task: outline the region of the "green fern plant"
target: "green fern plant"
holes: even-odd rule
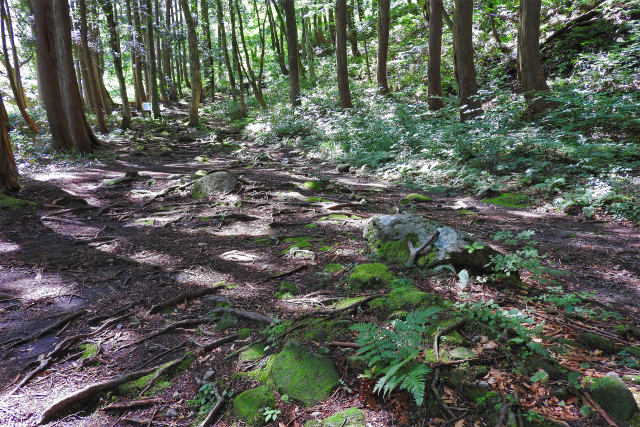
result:
[[[365,374],[366,377],[379,378],[374,387],[374,392],[382,393],[386,397],[397,388],[408,391],[412,396],[419,407],[424,401],[426,377],[432,370],[419,360],[425,346],[424,337],[427,325],[435,319],[437,314],[441,309],[437,306],[413,311],[408,313],[405,320],[394,320],[391,324],[391,329],[384,328],[372,323],[361,323],[351,326],[353,330],[359,333],[357,342],[361,347],[358,352],[358,357],[368,362],[368,370]]]

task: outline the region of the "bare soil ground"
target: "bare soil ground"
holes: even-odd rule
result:
[[[0,418],[1,425],[34,425],[48,405],[84,386],[174,359],[199,345],[227,336],[240,328],[252,328],[251,336],[245,341],[234,340],[196,356],[196,360],[154,396],[159,400],[150,406],[117,412],[96,410],[106,401],[84,403],[57,421],[59,426],[191,425],[197,414],[185,403],[197,393],[200,378],[209,370],[238,392],[250,387],[248,379],[231,375],[244,367],[224,357],[257,337],[264,324],[244,318],[230,330],[220,331],[209,325],[186,326],[138,343],[142,337],[174,322],[204,315],[224,300],[231,307],[282,319],[326,307],[336,295],[346,294],[343,284],[349,270],[338,272],[331,286],[323,286],[315,273],[331,262],[348,266],[369,261],[361,232],[367,217],[405,210],[398,202],[411,191],[393,183],[377,181],[359,173],[338,173],[334,164],[310,164],[300,151],[281,147],[255,146],[242,138],[238,130],[212,120],[210,134],[187,129],[184,115],[177,110],[166,126],[158,128],[138,121],[131,132],[108,142],[105,159],[73,167],[53,163],[23,177],[22,198],[37,203],[32,209],[0,211]],[[540,252],[569,275],[561,279],[566,290],[593,292],[595,303],[623,313],[627,323],[639,327],[640,275],[640,230],[628,224],[607,220],[584,220],[539,208],[512,210],[489,205],[471,197],[462,198],[476,213],[462,213],[450,207],[461,198],[432,195],[433,201],[411,207],[417,213],[437,219],[487,240],[498,230],[535,230]],[[280,425],[293,426],[353,406],[365,407],[368,426],[399,425],[407,405],[378,399],[378,405],[364,405],[357,395],[362,383],[344,362],[353,349],[334,349],[332,356],[352,392],[342,387],[328,400],[310,409],[280,401]],[[243,179],[239,189],[211,200],[191,198],[188,186],[147,201],[166,187],[187,183],[197,170],[223,169]],[[493,298],[507,306],[526,307],[526,291],[509,291],[474,281],[469,293],[477,299]],[[417,286],[455,300],[455,277],[437,278],[414,272],[398,271],[413,278]],[[311,236],[314,259],[297,259],[284,256],[288,237]],[[206,296],[180,301],[170,308],[150,315],[150,307],[179,295],[213,287],[220,283],[235,285]],[[281,280],[275,275],[295,271],[286,278],[299,286],[304,297],[288,301],[273,296]],[[604,422],[597,413],[587,420],[580,416],[578,403],[557,416],[572,425],[599,425]],[[58,353],[23,386],[15,388],[63,339],[87,333]],[[617,368],[596,354],[590,369],[600,373],[618,369],[623,374],[637,370]],[[88,361],[81,359],[79,343],[95,343],[100,351]],[[571,336],[571,322],[558,313],[555,328]],[[107,185],[104,180],[123,177],[130,170],[139,175],[118,185]],[[304,182],[321,179],[328,184],[321,190],[305,189]],[[422,423],[438,425],[438,417],[425,415]],[[595,321],[586,328],[607,329],[608,323]],[[233,417],[222,415],[217,425],[231,425]],[[347,215],[327,220],[321,219],[331,214]]]

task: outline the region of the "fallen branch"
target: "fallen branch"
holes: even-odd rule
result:
[[[209,412],[207,416],[204,421],[200,425],[200,427],[206,427],[211,426],[224,402],[224,398],[219,394],[217,387],[213,384],[213,389],[215,394],[216,400],[216,404]]]
[[[198,176],[198,178],[187,182],[187,183],[176,185],[170,186],[161,191],[157,193],[152,197],[148,200],[143,203],[143,207],[145,207],[152,203],[156,199],[165,195],[172,191],[181,190],[190,186],[194,184],[198,179],[203,178]],[[226,169],[213,169],[215,170],[208,171],[205,176],[214,173],[218,172],[229,171]]]
[[[408,248],[410,253],[405,264],[407,268],[413,267],[416,258],[423,250],[429,246],[440,236],[440,232],[436,231],[427,241],[422,244],[417,248],[414,247],[412,241],[407,239]]]
[[[218,347],[226,343],[234,341],[238,338],[238,335],[235,333],[221,338],[210,343],[203,345],[199,348],[198,352],[206,352]]]
[[[125,410],[142,407],[149,406],[158,403],[165,403],[165,399],[155,398],[148,399],[137,400],[125,403],[117,403],[106,406],[99,410],[106,411],[112,411]]]
[[[215,293],[219,290],[224,288],[227,285],[219,285],[209,288],[205,288],[198,290],[194,292],[186,293],[182,293],[177,296],[170,299],[161,303],[155,305],[148,311],[148,315],[156,313],[166,308],[174,306],[184,301],[201,297],[210,294]]]
[[[176,322],[161,329],[157,331],[147,335],[137,340],[123,345],[117,350],[122,350],[129,347],[140,344],[144,342],[166,333],[177,328],[187,327],[200,325],[200,324],[213,322],[219,319],[210,316],[203,316],[203,317],[191,319],[187,319],[180,321]]]
[[[266,323],[274,323],[275,319],[266,315],[260,313],[239,309],[223,307],[218,307],[210,312],[209,314],[226,313],[230,313],[246,319]]]
[[[266,283],[270,281],[278,279],[292,275],[301,271],[305,270],[309,266],[306,264],[297,267],[289,271],[282,273],[274,275],[269,276],[262,280],[256,283],[256,285],[258,285]]]
[[[359,344],[351,342],[344,342],[334,341],[326,344],[326,345],[330,347],[347,348],[359,349],[361,347]]]

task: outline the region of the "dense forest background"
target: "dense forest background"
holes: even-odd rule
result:
[[[526,426],[533,425],[640,425],[640,305],[640,0],[335,0],[0,0],[0,388],[0,425],[249,425],[361,427],[372,425]]]

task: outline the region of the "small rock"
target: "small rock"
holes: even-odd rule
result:
[[[345,163],[341,164],[340,163],[337,167],[337,171],[341,173],[344,173],[349,172],[350,168],[350,165]]]
[[[476,357],[475,353],[470,349],[468,348],[462,347],[458,347],[453,349],[449,352],[449,356],[453,359],[455,360],[466,359],[472,359]]]
[[[590,206],[586,206],[582,208],[582,210],[583,214],[586,219],[592,219],[595,215],[595,209],[592,207]]]
[[[180,397],[180,393],[177,391],[175,391],[172,395],[173,398],[176,399]]]
[[[560,400],[567,400],[569,397],[569,393],[567,388],[563,386],[555,386],[551,388],[551,395],[555,397]]]
[[[204,374],[203,379],[204,381],[208,381],[214,376],[216,372],[213,370],[209,370]]]
[[[486,381],[479,381],[477,384],[479,388],[487,390],[491,388],[490,384]]]
[[[173,408],[169,408],[165,414],[166,417],[171,418],[177,417],[178,415],[177,411]]]
[[[195,199],[199,199],[205,197],[209,197],[219,193],[227,193],[233,191],[239,185],[239,181],[233,174],[223,171],[207,175],[199,179],[194,183],[192,191],[192,197]]]

